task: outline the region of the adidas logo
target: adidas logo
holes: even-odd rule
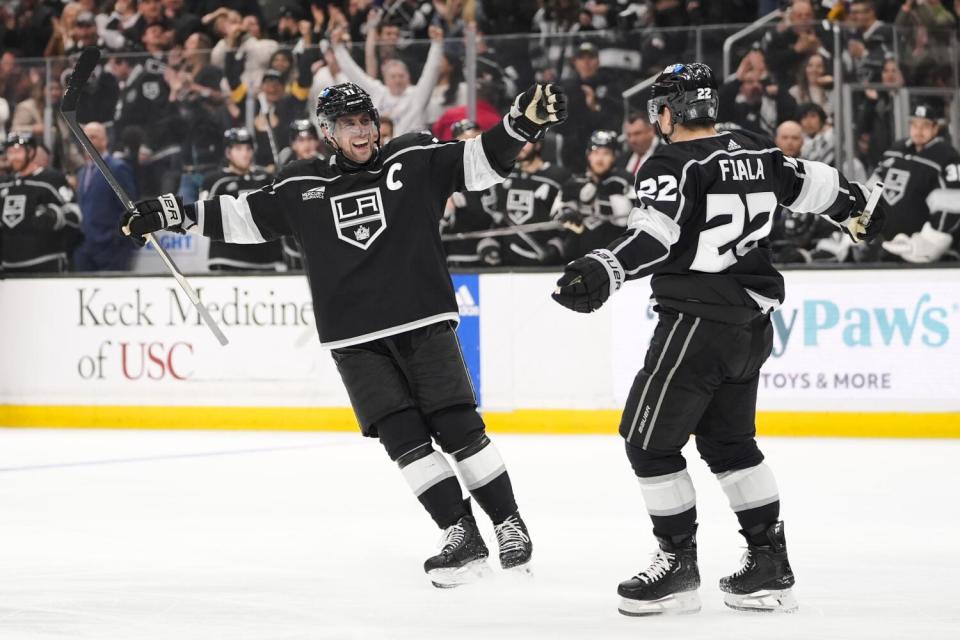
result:
[[[736,141],[731,139],[728,144],[727,150],[732,151],[742,149],[741,145],[739,145]]]
[[[324,198],[325,192],[325,186],[320,186],[303,192],[302,197],[302,201],[307,201],[313,199],[320,199]]]
[[[462,316],[479,316],[479,307],[469,288],[466,284],[462,284],[455,292],[460,314]]]

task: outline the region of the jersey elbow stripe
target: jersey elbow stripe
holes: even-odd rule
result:
[[[938,188],[930,192],[926,199],[926,204],[929,211],[934,212],[938,211],[956,214],[960,212],[960,189]]]
[[[221,222],[223,226],[223,237],[225,242],[239,244],[247,244],[264,243],[265,239],[255,221],[247,200],[247,193],[237,198],[225,195],[218,197],[221,211]]]
[[[794,212],[820,214],[830,208],[836,201],[840,193],[839,174],[835,169],[825,164],[814,161],[801,160],[804,168],[804,178],[799,196],[786,207]]]
[[[483,148],[481,136],[465,141],[463,152],[463,161],[464,183],[468,191],[480,191],[486,189],[502,182],[503,178],[491,165]]]

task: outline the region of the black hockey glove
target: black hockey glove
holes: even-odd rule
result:
[[[478,244],[477,251],[480,259],[485,265],[492,266],[500,266],[502,262],[502,257],[500,251],[499,243],[495,240],[491,239],[486,239]]]
[[[625,273],[618,259],[608,249],[598,249],[591,252],[567,265],[563,276],[558,280],[556,289],[552,296],[556,302],[576,312],[587,313],[595,311],[603,305],[612,293],[619,289],[625,280]]]
[[[49,232],[57,230],[64,226],[63,214],[61,208],[54,204],[39,204],[35,210],[35,214],[34,225],[37,230],[43,232]]]
[[[121,220],[120,229],[122,234],[129,237],[141,247],[145,244],[144,235],[164,229],[181,233],[185,233],[184,224],[184,208],[179,197],[172,194],[165,194],[155,198],[145,199],[135,203],[136,214],[126,213]]]
[[[850,217],[841,225],[845,233],[851,237],[854,242],[862,241],[869,242],[876,238],[882,231],[886,218],[886,210],[888,205],[883,197],[879,199],[869,220],[864,224],[862,217],[871,192],[859,182],[850,181],[849,185],[852,202]]]
[[[567,99],[561,87],[553,84],[535,84],[517,97],[510,110],[509,117],[509,123],[514,130],[529,142],[534,142],[541,139],[548,128],[565,121],[567,117]]]

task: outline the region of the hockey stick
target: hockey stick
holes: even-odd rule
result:
[[[554,221],[533,223],[502,228],[460,233],[441,234],[441,240],[446,241],[451,241],[515,235],[522,233],[526,233],[550,230],[561,230],[566,228],[560,222]]]
[[[863,212],[860,217],[860,223],[865,227],[868,225],[875,209],[878,204],[883,192],[884,187],[884,183],[880,182],[876,182],[866,204]]]
[[[136,213],[134,204],[93,145],[77,121],[76,111],[80,93],[100,59],[100,50],[94,46],[88,46],[82,50],[69,81],[61,102],[60,114],[69,129],[83,149],[87,153],[127,211],[131,213]],[[152,234],[146,234],[146,239],[150,241],[164,263],[194,306],[204,322],[214,334],[221,345],[228,345],[228,340],[216,322],[201,302],[199,295],[173,261],[169,255]]]

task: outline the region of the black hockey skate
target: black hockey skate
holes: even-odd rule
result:
[[[517,511],[508,517],[501,523],[495,526],[495,532],[499,548],[499,556],[501,565],[504,570],[511,570],[520,573],[530,574],[530,562],[532,554],[532,543],[525,524]]]
[[[488,570],[486,559],[490,553],[480,534],[473,515],[465,515],[453,525],[445,529],[440,543],[441,547],[440,553],[427,559],[424,564],[424,569],[436,588],[452,588],[471,581],[483,576]]]
[[[768,612],[776,611],[789,613],[798,610],[798,605],[791,588],[795,584],[795,580],[787,555],[784,532],[783,521],[779,521],[772,524],[764,533],[769,543],[765,545],[750,545],[748,534],[741,530],[741,534],[748,539],[748,546],[742,560],[743,565],[737,572],[720,580],[720,588],[724,593],[724,601],[727,606],[738,610]]]
[[[700,585],[695,535],[689,535],[679,540],[657,536],[660,548],[654,555],[652,564],[646,569],[627,581],[620,583],[618,590],[621,599],[619,610],[623,615],[636,616],[694,613],[700,611],[701,605],[697,590]]]

